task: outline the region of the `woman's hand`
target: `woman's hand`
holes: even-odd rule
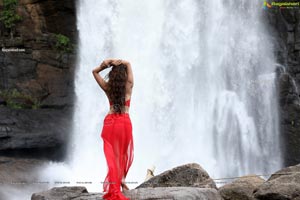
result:
[[[101,68],[103,69],[108,68],[110,64],[108,60],[104,60],[100,65]]]
[[[93,68],[93,73],[98,73],[103,70],[109,67],[110,67],[108,60],[104,60],[99,66],[94,69]]]
[[[122,60],[120,59],[105,59],[95,71],[99,72],[103,70],[112,66],[117,66],[122,64],[122,63],[124,64]]]

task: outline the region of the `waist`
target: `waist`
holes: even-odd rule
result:
[[[125,113],[108,113],[107,112],[106,117],[130,117],[128,112],[123,112]]]
[[[104,125],[109,125],[115,123],[127,123],[131,124],[131,120],[129,114],[130,113],[108,113],[105,117],[103,121],[104,121]]]

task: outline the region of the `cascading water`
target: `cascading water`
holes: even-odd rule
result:
[[[83,184],[92,192],[102,192],[102,183],[107,171],[102,142],[100,137],[103,119],[109,108],[108,100],[94,79],[91,70],[100,64],[104,58],[111,57],[125,59],[131,62],[133,68],[135,83],[132,97],[130,114],[133,124],[134,146],[134,160],[126,180],[129,187],[133,188],[144,180],[147,168],[156,166],[156,174],[181,164],[197,162],[214,178],[243,175],[251,173],[271,173],[281,167],[281,153],[279,147],[278,113],[274,71],[276,63],[273,54],[273,47],[261,17],[262,9],[262,2],[258,0],[252,1],[242,0],[238,2],[218,0],[155,0],[149,1],[143,0],[77,0],[77,25],[79,33],[79,51],[75,81],[76,103],[74,122],[69,150],[69,159],[65,164],[50,163],[41,176],[54,180],[62,180],[80,182],[92,182],[92,184]],[[104,76],[107,71],[101,72]]]

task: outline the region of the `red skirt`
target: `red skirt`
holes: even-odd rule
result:
[[[103,140],[103,146],[108,168],[108,172],[103,184],[103,192],[107,192],[103,197],[104,199],[111,200],[130,200],[126,197],[121,193],[120,186],[121,188],[121,182],[125,180],[126,176],[131,165],[133,160],[133,145],[132,126],[130,118],[128,113],[117,114],[116,112],[112,114],[107,114],[104,119],[102,132],[101,136]]]

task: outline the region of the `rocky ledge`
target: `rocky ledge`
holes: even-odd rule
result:
[[[191,200],[195,199],[208,200],[300,200],[300,164],[282,169],[272,174],[268,180],[265,180],[255,175],[250,175],[241,177],[232,182],[217,188],[213,180],[201,166],[195,163],[191,163],[174,168],[151,178],[134,189],[129,190],[124,192],[124,195],[128,197],[132,200]],[[78,186],[70,187],[55,187],[49,190],[32,194],[31,200],[88,200],[102,200],[103,193],[89,193],[85,187]]]

